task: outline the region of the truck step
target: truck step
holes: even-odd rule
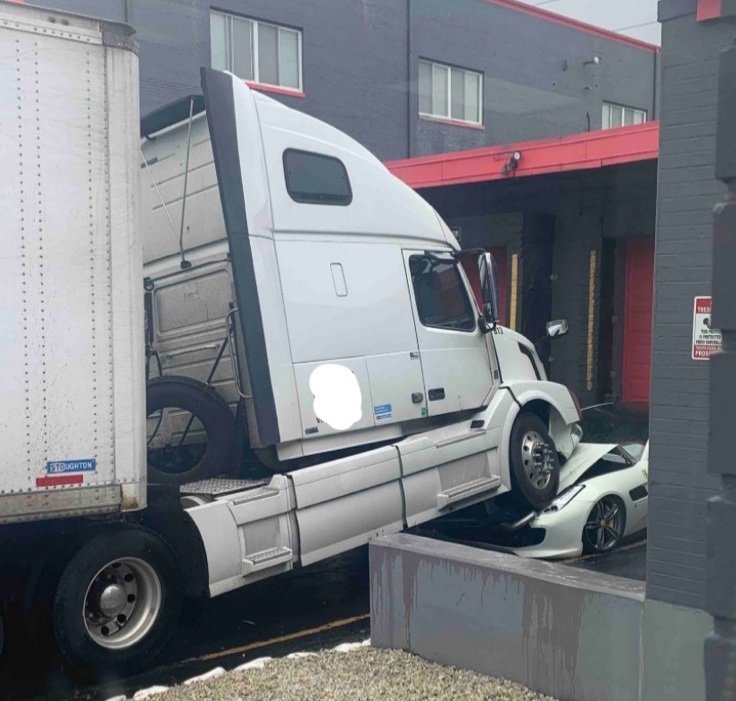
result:
[[[180,493],[183,495],[204,495],[216,497],[232,493],[265,486],[270,480],[269,478],[253,479],[213,478],[189,483],[180,486]]]
[[[243,576],[272,567],[290,562],[293,558],[293,551],[287,547],[275,547],[255,553],[243,559],[242,564],[242,570]]]
[[[501,484],[500,476],[493,476],[480,478],[446,490],[437,495],[437,505],[438,509],[443,509],[454,503],[476,496],[485,492],[495,491]]]

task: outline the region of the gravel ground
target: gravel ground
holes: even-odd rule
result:
[[[454,668],[431,663],[405,652],[364,647],[347,653],[328,651],[304,657],[275,659],[262,668],[229,672],[213,679],[175,687],[163,693],[150,697],[151,701],[327,701],[414,701],[554,701],[548,697],[532,692],[517,684]]]

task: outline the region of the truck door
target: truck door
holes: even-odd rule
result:
[[[456,261],[445,252],[434,253],[417,250],[404,250],[406,270],[413,302],[414,320],[420,355],[429,416],[479,408],[488,402],[492,391],[493,377],[487,342],[478,324],[478,312],[471,298],[467,282]]]

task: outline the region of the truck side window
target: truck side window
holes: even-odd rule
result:
[[[472,307],[455,262],[441,260],[415,254],[409,258],[410,269],[419,319],[423,326],[459,331],[471,332],[475,330],[476,322]]]
[[[300,203],[345,206],[349,205],[352,200],[351,186],[345,166],[339,159],[321,154],[293,149],[288,149],[282,154],[287,192],[293,200]]]

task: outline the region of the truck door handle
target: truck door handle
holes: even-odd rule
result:
[[[441,400],[445,399],[445,390],[442,386],[441,388],[436,388],[428,390],[428,395],[429,401]]]
[[[422,402],[424,398],[424,397],[423,393],[419,392],[415,392],[411,394],[412,401],[414,404],[418,404]]]

